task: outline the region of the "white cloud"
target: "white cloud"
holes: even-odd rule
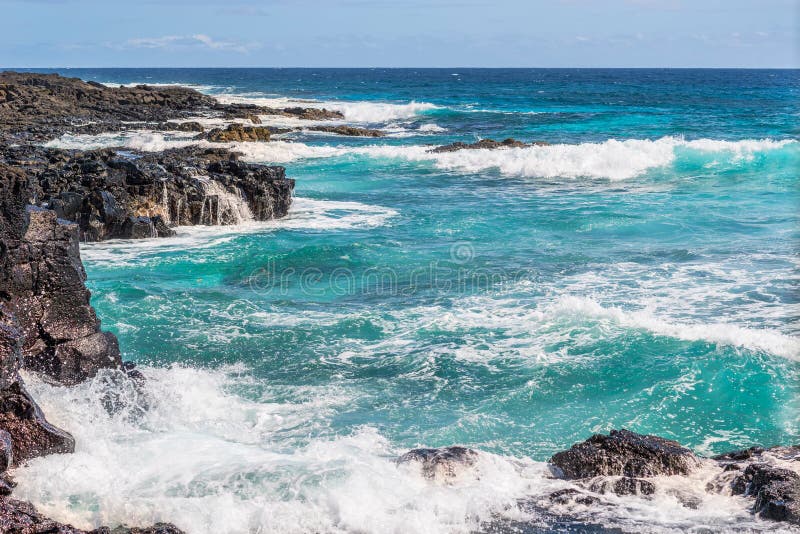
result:
[[[260,43],[251,42],[245,43],[234,41],[216,40],[205,34],[194,34],[192,35],[170,35],[157,37],[135,38],[127,40],[122,47],[127,48],[164,49],[193,48],[205,48],[213,50],[226,51],[230,51],[240,53],[247,53],[252,50],[260,47]]]

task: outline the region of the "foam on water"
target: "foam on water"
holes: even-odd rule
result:
[[[359,146],[335,145],[309,145],[297,142],[276,141],[265,143],[233,143],[224,145],[244,153],[248,160],[267,163],[287,163],[304,159],[328,158],[356,155],[378,158],[399,158],[412,161],[429,162],[439,169],[469,173],[476,173],[493,169],[510,176],[549,178],[600,178],[614,181],[634,178],[652,169],[671,165],[682,153],[714,154],[717,159],[726,158],[731,163],[751,159],[758,153],[778,150],[789,147],[796,149],[799,142],[792,140],[756,140],[726,141],[705,139],[689,141],[674,137],[666,137],[655,140],[610,140],[600,143],[563,144],[514,148],[467,150],[445,153],[431,153],[429,146],[401,146],[381,145]],[[98,148],[115,146],[148,151],[189,145],[214,146],[206,141],[194,141],[184,136],[154,132],[127,132],[119,134],[104,134],[96,136],[66,135],[47,144],[59,148]]]
[[[18,498],[35,500],[42,512],[85,528],[106,524],[145,524],[160,520],[172,521],[191,533],[294,532],[373,532],[466,533],[496,513],[503,513],[542,479],[546,471],[532,462],[510,460],[482,453],[475,475],[460,478],[457,487],[430,483],[417,471],[396,466],[394,460],[401,452],[372,428],[364,427],[344,435],[323,435],[326,422],[336,405],[347,401],[346,393],[330,389],[295,392],[296,402],[272,401],[270,392],[256,401],[245,399],[228,391],[251,380],[235,368],[212,371],[174,367],[166,369],[144,368],[149,409],[140,412],[137,404],[144,401],[129,387],[126,407],[111,417],[97,400],[110,385],[105,375],[75,388],[57,388],[29,377],[30,387],[53,423],[71,430],[76,438],[76,454],[38,458],[15,473],[19,485],[15,492]],[[511,516],[522,517],[522,513],[511,511]]]
[[[355,202],[342,202],[295,197],[286,218],[264,221],[247,220],[238,225],[218,226],[197,226],[175,227],[176,235],[169,238],[159,238],[132,240],[112,240],[94,243],[85,243],[81,245],[81,255],[84,261],[109,263],[119,265],[143,262],[151,258],[155,259],[160,254],[176,250],[186,251],[212,248],[246,234],[265,233],[281,230],[318,231],[370,228],[382,225],[398,215],[397,211],[388,208]]]
[[[279,97],[273,97],[234,95],[215,95],[218,100],[223,103],[246,103],[275,108],[298,107],[324,108],[330,110],[341,112],[348,121],[363,123],[382,123],[399,119],[408,119],[440,107],[430,103],[413,101],[405,104],[363,101],[317,101],[301,100]]]
[[[747,513],[744,498],[704,492],[705,485],[721,472],[710,462],[690,477],[662,477],[657,480],[657,492],[651,499],[605,495],[599,505],[555,505],[546,497],[554,491],[576,487],[570,482],[553,479],[545,463],[480,452],[476,468],[464,471],[447,483],[427,480],[414,466],[396,465],[394,459],[405,450],[395,446],[372,427],[360,427],[344,434],[330,434],[327,424],[338,407],[351,401],[354,392],[331,387],[282,390],[268,386],[258,398],[249,399],[234,392],[253,385],[254,379],[241,366],[207,370],[174,366],[167,368],[140,368],[147,379],[143,393],[111,372],[73,388],[56,387],[27,376],[30,389],[52,422],[71,431],[76,439],[76,453],[37,458],[15,471],[17,498],[33,500],[45,515],[85,528],[124,523],[141,525],[170,520],[193,534],[260,532],[304,533],[309,531],[337,533],[372,532],[443,534],[473,532],[486,522],[523,521],[542,525],[541,509],[554,514],[565,513],[586,521],[648,532],[679,532],[698,525],[717,530],[768,531],[774,524],[757,520]],[[120,409],[110,416],[99,400],[107,391],[121,391]],[[535,504],[519,510],[518,500]]]

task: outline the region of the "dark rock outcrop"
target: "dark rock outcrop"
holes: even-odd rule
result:
[[[49,74],[2,72],[0,76],[0,134],[6,133],[22,139],[41,140],[55,137],[77,125],[92,122],[117,124],[128,121],[160,122],[169,119],[187,117],[192,113],[214,109],[218,104],[215,99],[188,88],[178,87],[152,87],[144,85],[133,87],[107,87],[101,84]]]
[[[114,528],[102,527],[89,531],[76,528],[70,525],[57,522],[47,518],[38,512],[34,506],[29,503],[6,497],[1,497],[0,502],[0,532],[12,534],[184,534],[181,530],[171,524],[165,523],[158,523],[150,527],[134,528],[123,526]]]
[[[529,143],[522,142],[512,138],[508,138],[502,141],[497,141],[490,139],[483,139],[473,143],[455,142],[451,144],[439,146],[430,150],[433,153],[442,153],[453,152],[461,150],[493,149],[502,148],[521,148],[533,146],[546,146],[550,144],[542,141],[536,141]]]
[[[408,464],[418,466],[422,474],[426,478],[443,482],[447,482],[455,478],[466,469],[473,467],[478,459],[478,453],[474,450],[459,446],[451,446],[440,448],[427,448],[413,449],[403,455],[397,460],[397,464]]]
[[[720,455],[713,458],[723,467],[723,471],[716,481],[709,485],[709,490],[719,492],[729,488],[733,494],[744,495],[754,498],[752,512],[762,518],[778,521],[785,521],[800,525],[800,446],[766,448],[753,447]]]
[[[596,434],[584,442],[573,445],[569,450],[557,453],[549,461],[558,468],[565,478],[576,479],[600,476],[622,476],[636,478],[664,475],[686,475],[699,465],[699,460],[693,453],[676,442],[655,436],[638,434],[624,429],[611,431],[609,435]]]
[[[338,111],[329,110],[322,108],[312,108],[293,107],[277,110],[268,110],[272,112],[266,114],[278,114],[288,116],[292,116],[300,119],[309,120],[319,120],[344,119],[344,115]]]
[[[753,512],[763,518],[800,524],[800,474],[791,470],[766,464],[751,464],[734,481],[732,486],[735,492],[755,497]]]
[[[51,74],[27,73],[7,71],[0,73],[0,140],[8,143],[46,141],[67,133],[79,133],[92,134],[141,128],[202,132],[204,127],[196,122],[164,122],[171,120],[186,120],[199,115],[229,119],[237,118],[250,120],[253,124],[260,124],[259,115],[278,115],[308,120],[344,119],[342,113],[325,109],[296,107],[280,109],[246,104],[222,104],[212,97],[188,88],[139,85],[134,87],[110,87],[97,83]]]
[[[76,383],[95,374],[100,368],[121,368],[120,353],[115,335],[100,331],[100,323],[89,303],[90,295],[84,284],[85,276],[78,249],[78,225],[57,218],[55,211],[32,207],[23,210],[25,200],[30,194],[26,187],[28,178],[20,171],[0,165],[0,221],[4,230],[0,234],[0,297],[6,309],[5,334],[9,339],[1,344],[6,347],[15,343],[11,329],[17,330],[22,343],[21,352],[24,366],[46,374],[66,384]],[[25,407],[24,400],[15,397],[14,410],[29,414],[37,412],[33,407]],[[9,360],[2,367],[8,367],[10,386],[15,382],[15,364]]]
[[[20,380],[10,387],[0,391],[0,428],[7,433],[10,438],[12,449],[10,457],[13,466],[35,457],[59,453],[69,453],[74,452],[75,442],[71,435],[47,422],[44,417],[43,413],[24,388]]]
[[[344,125],[337,126],[314,126],[307,129],[309,130],[347,136],[374,137],[383,137],[386,135],[384,131],[379,130],[356,127]]]
[[[98,241],[116,238],[166,237],[174,234],[170,227],[189,225],[223,225],[240,223],[246,220],[266,220],[286,216],[291,203],[294,181],[286,178],[284,167],[251,164],[240,161],[238,154],[227,150],[190,147],[134,156],[123,156],[112,150],[81,152],[29,147],[19,147],[0,150],[0,160],[21,169],[31,178],[30,201],[54,211],[59,219],[74,221],[81,241]]]
[[[209,131],[205,137],[212,142],[265,142],[269,141],[271,132],[269,128],[256,126],[245,126],[237,123],[230,125],[226,128],[216,128]]]

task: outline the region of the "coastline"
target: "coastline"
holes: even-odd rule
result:
[[[78,240],[128,239],[157,237],[169,240],[171,224],[235,224],[249,219],[264,220],[283,217],[288,212],[294,182],[285,178],[283,168],[244,163],[228,150],[186,148],[127,158],[110,149],[87,153],[13,144],[47,141],[67,133],[118,131],[129,127],[120,118],[151,119],[190,119],[197,113],[217,113],[227,119],[243,119],[252,123],[245,128],[258,128],[251,116],[265,110],[241,104],[226,106],[189,89],[132,89],[126,89],[126,97],[137,100],[130,108],[114,105],[95,115],[81,116],[81,107],[64,106],[61,125],[41,122],[59,106],[46,100],[38,101],[51,108],[30,115],[12,114],[3,124],[3,185],[4,227],[13,230],[4,235],[2,293],[10,309],[4,313],[3,369],[7,370],[5,391],[24,396],[17,370],[20,365],[64,384],[77,384],[96,375],[102,369],[118,370],[122,380],[142,381],[134,365],[122,363],[114,335],[102,332],[88,299],[78,252]],[[715,471],[711,492],[737,491],[749,497],[742,505],[765,517],[798,524],[797,474],[776,464],[800,461],[800,449],[789,447],[734,452],[711,459],[700,459],[678,444],[647,436],[617,433],[609,437],[595,437],[553,457],[553,480],[576,480],[576,488],[547,495],[547,506],[553,503],[569,509],[588,504],[602,505],[603,495],[612,494],[652,495],[662,476],[686,476],[704,464]],[[412,451],[398,461],[420,471],[425,479],[444,484],[478,466],[479,451],[447,448]],[[61,431],[51,430],[33,408],[26,411],[36,428],[46,428],[61,440],[59,447],[48,446],[29,452],[12,443],[17,461],[38,453],[69,451],[69,438]],[[240,141],[264,142],[273,132],[225,127],[212,135]],[[315,120],[336,119],[333,114],[288,108],[275,113]],[[195,180],[198,172],[219,185],[194,188],[188,195],[186,181]],[[27,314],[32,299],[58,316],[54,319],[41,314]],[[86,176],[114,176],[114,183],[93,179],[78,192],[73,186]],[[117,90],[92,86],[115,102]],[[24,207],[33,198],[53,209]],[[12,510],[25,506],[6,498],[2,502]],[[171,532],[166,525],[140,532]],[[60,79],[49,77],[45,83],[59,85]],[[75,127],[75,119],[94,122]],[[42,183],[55,173],[60,179]],[[59,266],[50,272],[43,264]],[[70,80],[71,91],[80,83]],[[44,517],[24,521],[42,522]],[[27,272],[36,272],[36,282]]]

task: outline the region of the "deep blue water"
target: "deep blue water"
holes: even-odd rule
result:
[[[139,450],[147,476],[131,476],[125,466],[87,445],[85,464],[70,464],[86,489],[82,499],[39,480],[33,468],[21,488],[51,493],[53,510],[69,510],[78,521],[126,517],[118,502],[95,489],[113,478],[119,491],[201,531],[460,532],[521,497],[549,489],[538,462],[595,432],[623,427],[673,438],[705,455],[757,444],[800,442],[800,224],[800,70],[532,70],[76,69],[60,73],[105,83],[185,83],[229,101],[321,106],[344,111],[346,122],[387,130],[387,138],[365,139],[296,132],[271,142],[237,146],[249,161],[282,164],[297,182],[295,206],[288,220],[236,228],[183,229],[175,240],[95,244],[82,248],[94,304],[105,327],[117,333],[125,356],[144,365],[152,388],[166,398],[144,423],[99,423],[86,428],[86,442],[97,439],[111,458]],[[480,480],[462,488],[419,488],[398,474],[390,458],[411,447],[457,444],[492,453]],[[749,521],[716,500],[692,510],[667,499],[629,505],[624,518],[594,514],[593,520],[642,528],[731,528]],[[192,141],[156,131],[123,135],[61,138],[57,146],[159,149]],[[427,145],[510,137],[551,142],[551,146],[431,155]],[[77,408],[64,416],[67,425],[80,421]],[[286,119],[264,118],[266,124],[286,125]]]

